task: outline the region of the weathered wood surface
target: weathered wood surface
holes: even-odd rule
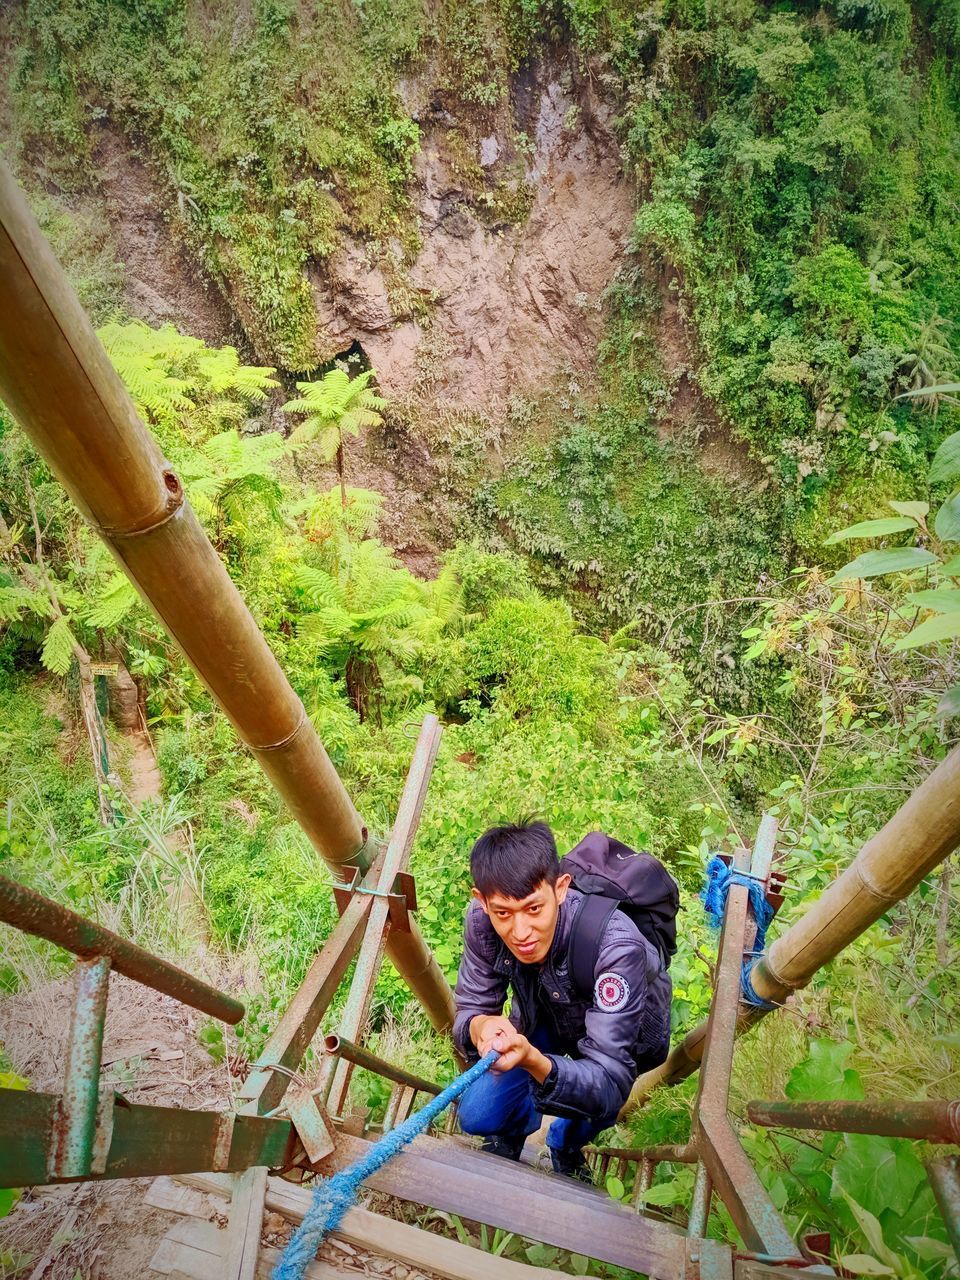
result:
[[[528,1162],[516,1163],[484,1152],[460,1142],[437,1139],[425,1135],[415,1139],[408,1149],[438,1162],[496,1179],[500,1183],[512,1186],[522,1193],[529,1190],[548,1194],[554,1199],[582,1205],[587,1198],[593,1208],[621,1216],[624,1209],[599,1188],[557,1176]]]
[[[489,1280],[495,1266],[497,1280],[567,1280],[563,1273],[491,1255],[467,1245],[441,1237],[361,1208],[350,1209],[332,1238],[346,1241],[362,1250],[388,1257],[412,1267],[429,1271],[445,1280]],[[277,1178],[270,1178],[267,1185],[266,1208],[281,1215],[298,1224],[312,1201],[312,1192]],[[189,1177],[188,1186],[222,1195],[226,1192],[228,1180],[219,1175],[199,1175]]]
[[[255,1166],[234,1177],[227,1240],[226,1261],[222,1273],[224,1280],[254,1280],[259,1254],[267,1185],[267,1168]]]
[[[161,1242],[151,1260],[151,1270],[175,1280],[213,1280],[224,1272],[227,1231],[214,1224],[194,1219],[176,1224]],[[306,1270],[307,1280],[343,1280],[347,1276],[357,1277],[356,1271],[347,1272],[325,1261],[313,1261]],[[279,1250],[265,1247],[260,1251],[253,1280],[269,1280],[281,1255]]]
[[[521,1195],[516,1188],[485,1172],[457,1169],[440,1161],[404,1151],[366,1180],[365,1186],[417,1204],[428,1206],[643,1273],[653,1280],[679,1280],[684,1274],[684,1238],[663,1224],[650,1221],[625,1208],[614,1214],[596,1207],[590,1195],[581,1196],[579,1204],[565,1202],[562,1213],[552,1193],[553,1181],[546,1182],[542,1191],[532,1187]],[[326,1176],[366,1155],[371,1143],[341,1135],[336,1152],[317,1167]]]
[[[259,1055],[258,1064],[279,1064],[289,1069],[296,1070],[349,966],[361,945],[373,899],[364,895],[356,895],[312,964],[303,982]],[[241,1089],[241,1097],[249,1100],[246,1113],[263,1114],[279,1105],[290,1082],[282,1073],[259,1068],[256,1064]],[[373,869],[363,883],[375,883],[377,872]]]

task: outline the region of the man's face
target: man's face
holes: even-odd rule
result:
[[[570,874],[560,875],[554,887],[544,880],[527,897],[518,900],[495,893],[486,899],[475,888],[472,893],[480,902],[498,934],[512,954],[525,964],[541,963],[549,952],[556,930],[560,905],[566,896],[571,880]]]

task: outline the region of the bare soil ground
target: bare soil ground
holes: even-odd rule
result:
[[[150,1280],[150,1261],[167,1232],[182,1219],[181,1213],[157,1205],[153,1178],[26,1189],[8,1217],[0,1221],[0,1280]],[[111,983],[101,1076],[132,1102],[206,1110],[231,1108],[244,1064],[234,1058],[216,1063],[196,1036],[205,1019],[174,1000],[115,974]],[[39,1092],[60,1092],[73,986],[69,976],[0,1001],[0,1040],[14,1067]],[[384,1277],[388,1280],[431,1280],[422,1272],[331,1238],[318,1256],[348,1274]],[[230,1207],[225,1199],[192,1191],[188,1212],[226,1229]],[[282,1249],[293,1228],[280,1214],[265,1213],[261,1244]],[[368,1206],[404,1217],[398,1202],[372,1196]]]

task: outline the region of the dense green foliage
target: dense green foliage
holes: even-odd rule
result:
[[[424,931],[449,977],[457,968],[471,844],[488,824],[541,812],[565,849],[595,826],[661,855],[681,883],[687,908],[673,970],[677,1032],[708,1010],[715,942],[695,902],[708,852],[749,841],[762,809],[780,816],[790,890],[779,927],[801,911],[956,741],[960,472],[953,330],[960,317],[956,4],[662,0],[474,0],[436,5],[259,0],[243,11],[163,0],[28,0],[0,17],[13,62],[8,150],[116,365],[298,693],[370,829],[389,830],[411,750],[410,723],[435,710],[446,728],[413,857]],[[196,958],[198,928],[215,955],[243,953],[260,981],[233,1051],[252,1056],[336,918],[326,871],[165,634],[8,417],[0,413],[0,746],[6,808],[0,841],[4,869],[167,954]],[[371,373],[328,361],[309,274],[350,232],[382,268],[399,315],[429,312],[406,278],[418,245],[409,181],[420,137],[397,86],[403,74],[421,72],[489,221],[523,219],[530,192],[481,174],[466,139],[508,119],[512,88],[538,55],[563,51],[607,93],[639,199],[632,250],[607,297],[598,375],[511,400],[505,421],[383,405]],[[949,869],[890,912],[738,1051],[733,1100],[743,1141],[793,1230],[830,1229],[838,1255],[870,1255],[874,1274],[946,1276],[947,1256],[916,1146],[882,1138],[815,1139],[753,1130],[742,1117],[749,1097],[956,1096],[959,912]],[[147,163],[174,232],[225,293],[263,367],[166,326],[155,330],[116,311],[124,275],[106,229],[97,172],[113,131]],[[436,483],[428,495],[445,548],[432,575],[416,576],[390,548],[384,497],[350,484],[356,434],[377,434],[381,419],[429,444]],[[136,679],[162,774],[162,796],[132,802],[129,736],[107,725],[113,826],[102,826],[89,748],[78,717],[78,652],[122,666]],[[388,965],[379,983],[371,1033],[385,1054],[431,1076],[453,1070],[449,1050],[409,1017],[404,988]],[[625,1131],[631,1144],[684,1139],[693,1086],[662,1093]],[[63,965],[53,950],[18,943],[0,958],[0,984],[8,992]],[[647,1201],[683,1223],[690,1183],[663,1170]],[[584,1273],[588,1263],[501,1239],[484,1246]],[[663,346],[685,316],[686,366],[668,369]],[[382,1107],[381,1084],[358,1073],[355,1100]],[[182,918],[168,909],[176,885],[191,890]],[[710,1230],[733,1239],[733,1225],[718,1211]],[[210,1029],[203,1043],[222,1058],[226,1041]],[[321,469],[339,451],[340,486]]]

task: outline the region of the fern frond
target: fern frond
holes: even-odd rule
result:
[[[103,593],[85,612],[85,620],[91,625],[98,628],[112,628],[118,625],[138,601],[139,597],[132,583],[121,573],[115,573],[110,578]]]
[[[294,584],[303,592],[309,602],[319,605],[340,605],[342,601],[342,592],[339,585],[332,576],[322,570],[307,566],[299,566],[293,573]]]
[[[0,586],[0,623],[19,621],[25,611],[40,617],[51,617],[53,611],[50,601],[45,593],[14,584]]]
[[[354,620],[346,610],[334,605],[302,616],[298,622],[298,631],[300,635],[318,642],[322,647],[329,647],[351,632]]]
[[[48,631],[41,654],[41,662],[45,668],[55,674],[62,676],[66,674],[72,662],[75,640],[67,616],[61,616],[53,624]]]

